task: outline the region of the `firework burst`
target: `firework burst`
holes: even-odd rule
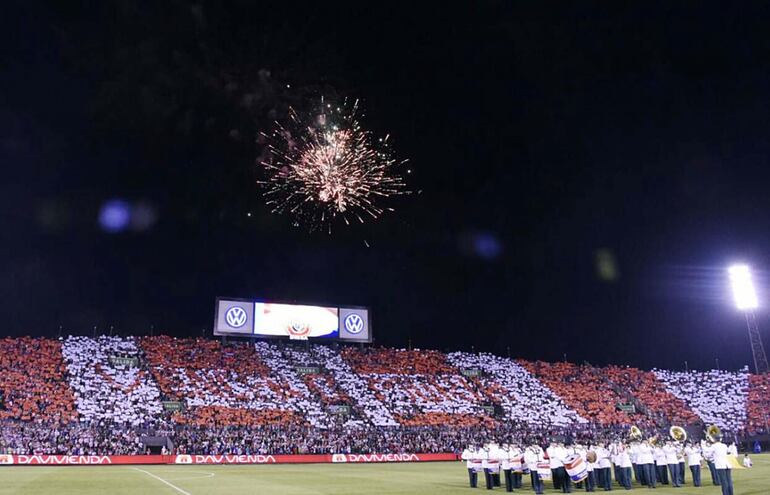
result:
[[[297,224],[302,223],[314,228],[325,227],[330,230],[334,221],[341,218],[347,224],[354,219],[362,223],[367,219],[376,219],[391,208],[379,205],[384,198],[408,193],[404,180],[395,170],[407,160],[396,161],[387,137],[375,139],[371,132],[363,129],[358,119],[358,101],[348,105],[347,100],[338,106],[322,100],[306,116],[290,108],[287,125],[278,124],[270,134],[261,134],[267,141],[268,159],[261,162],[267,178],[259,182],[265,187],[266,201],[274,213],[291,215]]]

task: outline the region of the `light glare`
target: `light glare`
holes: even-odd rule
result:
[[[758,308],[758,300],[753,283],[749,267],[743,264],[730,266],[728,270],[730,280],[733,292],[734,299],[736,306],[739,310],[750,310]]]

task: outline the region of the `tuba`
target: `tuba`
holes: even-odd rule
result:
[[[658,442],[659,438],[658,435],[654,435],[654,436],[648,438],[647,441],[648,444],[653,447],[657,447]]]
[[[684,443],[687,439],[687,432],[683,427],[679,426],[671,426],[669,432],[672,439],[680,443]]]
[[[721,441],[722,437],[722,433],[719,427],[715,425],[710,425],[707,429],[705,433],[706,438],[709,442],[714,443]]]
[[[634,425],[630,427],[629,435],[629,439],[633,441],[640,441],[642,438],[642,432],[638,426]]]

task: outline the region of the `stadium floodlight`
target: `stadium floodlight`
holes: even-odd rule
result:
[[[729,277],[732,288],[734,300],[736,307],[744,313],[746,319],[752,353],[757,374],[768,373],[770,370],[761,337],[755,313],[755,311],[759,306],[758,298],[754,286],[749,266],[744,264],[735,264],[728,268]]]
[[[733,293],[735,304],[739,310],[748,311],[758,308],[758,300],[752,279],[751,272],[747,264],[737,264],[729,267],[728,271]]]

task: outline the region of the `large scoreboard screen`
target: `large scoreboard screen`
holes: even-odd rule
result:
[[[360,307],[334,307],[310,305],[275,303],[260,301],[218,298],[216,302],[216,310],[213,334],[222,336],[285,337],[296,340],[338,340],[360,342],[372,342],[372,336],[369,309]]]

